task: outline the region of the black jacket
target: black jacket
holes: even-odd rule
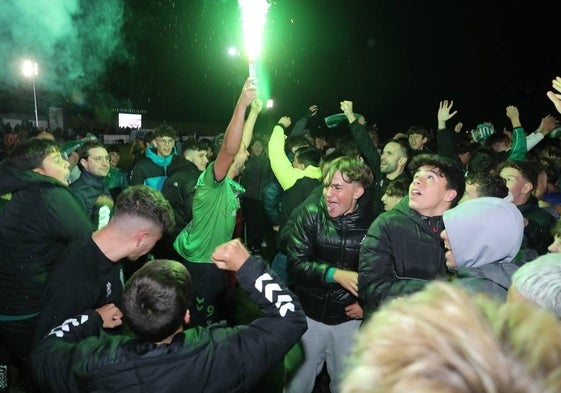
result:
[[[98,212],[101,205],[96,205],[98,197],[104,195],[111,199],[113,199],[103,177],[96,176],[85,170],[82,170],[79,178],[69,186],[71,191],[75,197],[81,204],[84,208],[87,214],[91,219],[95,226],[97,227],[98,223]]]
[[[39,311],[42,291],[53,266],[61,252],[72,240],[91,234],[92,225],[84,210],[65,185],[53,178],[30,171],[17,171],[6,167],[4,172],[0,175],[0,194],[12,192],[12,198],[0,212],[0,314],[14,316],[35,313]]]
[[[536,250],[539,256],[548,253],[548,246],[552,243],[553,239],[550,232],[552,227],[556,221],[554,217],[545,210],[539,207],[538,200],[532,195],[529,200],[524,204],[517,206],[519,210],[528,221],[528,225],[525,226],[524,231],[524,242],[521,248],[530,248]]]
[[[393,209],[378,216],[369,228],[368,233],[361,247],[358,279],[359,295],[364,304],[365,315],[376,310],[387,297],[394,297],[414,292],[422,288],[427,281],[446,274],[446,267],[444,255],[445,250],[440,235],[443,228],[442,216],[430,217],[423,216],[408,207],[409,198],[405,196]]]
[[[194,163],[185,159],[179,159],[180,163],[174,168],[170,169],[170,175],[165,181],[163,185],[162,192],[163,196],[169,201],[175,213],[176,226],[176,230],[179,231],[185,227],[192,219],[192,207],[196,184],[201,172]]]
[[[359,203],[355,212],[334,218],[329,217],[327,213],[324,199],[320,197],[317,202],[301,205],[297,214],[290,219],[291,232],[287,237],[288,271],[295,284],[295,290],[308,317],[326,324],[339,324],[350,320],[345,313],[345,307],[356,302],[356,298],[339,284],[326,282],[326,273],[330,267],[358,272],[358,260],[360,244],[366,233],[370,223],[367,208],[363,208]]]
[[[306,320],[298,300],[264,264],[250,257],[236,274],[239,284],[259,306],[263,315],[248,326],[226,328],[218,325],[188,329],[174,336],[172,343],[158,346],[131,337],[100,335],[102,320],[96,312],[89,312],[65,323],[40,342],[33,353],[33,368],[37,383],[42,392],[167,392],[216,393],[233,392],[245,392],[251,389],[271,367],[279,363],[306,330]]]

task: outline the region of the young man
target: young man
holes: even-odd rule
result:
[[[447,249],[445,256],[447,266],[455,273],[454,282],[475,293],[481,292],[494,297],[498,300],[504,302],[510,283],[510,277],[519,267],[514,261],[520,249],[523,237],[523,217],[514,204],[501,198],[491,197],[479,197],[462,203],[454,208],[446,211],[443,216],[444,224],[446,229],[441,232],[441,236]]]
[[[499,167],[500,176],[504,179],[509,190],[513,198],[513,202],[521,212],[524,217],[524,224],[525,246],[534,250],[540,255],[547,253],[547,247],[553,240],[550,233],[551,229],[555,222],[555,218],[545,210],[539,207],[537,198],[532,193],[537,185],[539,171],[534,163],[526,161],[517,161],[509,160],[502,163]]]
[[[146,148],[145,155],[146,157],[137,163],[132,170],[130,184],[133,185],[144,184],[161,191],[164,182],[168,176],[168,169],[177,163],[177,153],[175,147],[175,141],[176,133],[172,128],[166,125],[160,125],[154,129],[151,139],[151,145]]]
[[[292,373],[287,382],[286,392],[303,393],[312,392],[316,378],[325,362],[330,378],[330,388],[333,393],[338,391],[345,360],[361,322],[363,311],[358,301],[357,282],[360,244],[370,225],[370,208],[364,201],[362,197],[372,182],[373,176],[368,166],[356,159],[341,157],[329,163],[323,181],[323,196],[301,206],[289,220],[290,231],[287,241],[288,271],[293,280],[295,291],[303,305],[308,323],[308,330],[301,339],[304,361],[296,367],[289,365]]]
[[[128,177],[126,172],[118,166],[120,159],[120,150],[118,145],[110,145],[106,147],[110,157],[110,168],[108,173],[104,180],[114,200],[116,200],[119,194],[129,186],[128,181]]]
[[[38,139],[31,139],[14,146],[0,171],[0,194],[12,193],[12,198],[0,212],[0,369],[5,371],[7,365],[18,364],[21,378],[31,386],[30,379],[26,378],[29,371],[31,347],[37,326],[41,295],[53,267],[64,249],[72,240],[91,235],[92,225],[83,208],[68,189],[69,163],[62,158],[58,145],[54,141]]]
[[[109,172],[110,168],[110,157],[105,147],[100,143],[96,141],[88,141],[77,151],[80,158],[78,164],[81,170],[80,177],[70,185],[70,189],[81,204],[92,221],[95,228],[98,229],[107,225],[114,202],[109,190],[105,182],[105,178]]]
[[[191,282],[188,270],[178,262],[167,260],[156,260],[147,263],[133,275],[126,285],[123,297],[123,313],[110,303],[96,311],[91,310],[66,321],[38,344],[34,352],[33,360],[35,376],[42,392],[109,391],[126,391],[178,392],[187,389],[191,392],[248,392],[269,369],[278,363],[306,330],[306,322],[298,300],[268,269],[264,263],[252,257],[238,239],[216,247],[211,257],[218,269],[234,271],[240,285],[258,305],[263,315],[248,326],[227,328],[217,326],[183,330],[190,318]],[[136,336],[98,335],[104,321],[122,319]]]
[[[228,276],[214,265],[210,259],[212,252],[216,246],[232,238],[236,220],[236,213],[240,205],[238,197],[243,191],[243,187],[232,179],[240,174],[248,157],[247,148],[251,141],[254,125],[263,105],[262,101],[257,98],[257,88],[249,78],[244,86],[225,134],[215,161],[208,166],[198,179],[193,204],[193,219],[178,235],[174,243],[174,248],[182,258],[193,278],[194,303],[191,310],[191,326],[206,325],[226,319],[228,308],[225,300]],[[252,107],[246,121],[245,114],[248,107]]]
[[[411,163],[410,168],[415,174],[409,189],[408,197],[403,198],[392,210],[381,214],[371,225],[361,247],[358,280],[360,297],[364,303],[365,312],[370,313],[376,310],[384,300],[418,290],[429,280],[445,275],[446,269],[444,254],[440,233],[443,228],[442,213],[457,204],[464,192],[465,185],[463,172],[458,163],[442,156],[434,155],[417,155]]]
[[[395,139],[391,140],[385,145],[381,154],[372,140],[365,125],[360,123],[353,111],[353,101],[341,101],[340,107],[349,122],[351,132],[363,157],[370,167],[374,174],[373,193],[372,200],[374,217],[376,217],[384,211],[384,205],[382,199],[390,182],[396,180],[411,181],[410,175],[406,169],[410,154],[407,142],[403,139]]]
[[[95,232],[88,238],[74,242],[67,247],[48,281],[43,294],[37,335],[40,339],[53,328],[72,316],[85,310],[96,309],[112,302],[120,308],[124,279],[122,259],[135,260],[149,252],[165,231],[174,226],[173,212],[170,205],[160,192],[147,186],[140,185],[130,187],[121,193],[115,208],[115,212],[108,225]],[[110,328],[120,325],[120,319],[105,321],[103,327]]]
[[[190,141],[185,144],[183,153],[184,161],[180,160],[176,166],[169,172],[170,176],[163,184],[162,194],[170,203],[174,210],[176,219],[176,230],[182,230],[192,219],[192,211],[193,199],[195,192],[195,187],[200,174],[205,170],[208,163],[207,152],[206,146],[195,141]]]

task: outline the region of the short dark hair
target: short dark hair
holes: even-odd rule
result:
[[[159,137],[168,137],[175,138],[176,134],[175,130],[171,127],[167,125],[160,125],[155,128],[153,132],[153,139],[155,139]]]
[[[507,143],[511,141],[510,140],[509,138],[506,134],[502,133],[493,133],[486,138],[484,142],[484,145],[489,146],[491,146],[496,143],[503,142]]]
[[[467,165],[468,169],[468,173],[483,172],[487,172],[496,171],[498,166],[500,162],[500,158],[497,152],[494,151],[491,147],[487,146],[479,146],[474,149],[471,154]]]
[[[429,131],[426,126],[420,125],[413,125],[408,128],[407,132],[407,136],[409,136],[415,134],[419,134],[425,137],[429,140],[431,139],[431,135]]]
[[[168,260],[154,260],[148,262],[134,273],[125,284],[122,304],[125,324],[130,330],[142,339],[154,343],[161,341],[170,336],[182,325],[185,314],[190,305],[192,296],[191,287],[191,277],[185,266],[176,261]]]
[[[465,182],[468,184],[477,184],[477,193],[479,197],[490,197],[505,198],[508,194],[509,191],[506,185],[505,180],[495,173],[483,172],[475,172],[467,174]]]
[[[294,136],[290,136],[286,139],[285,146],[285,150],[291,151],[293,147],[301,147],[310,146],[310,144],[308,140],[304,135],[292,135]]]
[[[115,206],[114,215],[114,219],[118,219],[122,216],[129,216],[140,217],[149,221],[155,225],[161,228],[162,232],[166,231],[168,232],[173,230],[175,226],[175,222],[173,210],[170,204],[164,197],[161,192],[145,185],[135,185],[124,190],[120,193]]]
[[[54,152],[60,152],[60,146],[54,141],[47,139],[32,138],[14,145],[10,151],[6,162],[13,168],[17,170],[31,170],[41,168],[44,159],[50,154]]]
[[[401,179],[393,179],[388,185],[385,192],[388,196],[392,196],[403,197],[408,194],[409,187],[411,183],[411,180]]]
[[[298,161],[306,166],[312,166],[319,167],[321,159],[321,154],[318,149],[311,147],[302,147],[297,149],[295,153],[295,157],[298,156]]]
[[[420,154],[415,156],[409,165],[409,169],[413,174],[422,166],[431,166],[439,170],[439,175],[445,178],[447,182],[446,188],[449,190],[451,189],[457,191],[457,195],[451,202],[451,207],[455,206],[462,197],[465,191],[465,179],[463,170],[458,162],[446,157],[436,154]]]
[[[537,183],[540,170],[539,165],[533,162],[529,161],[522,161],[508,160],[503,162],[499,166],[498,170],[499,172],[506,168],[513,168],[519,171],[522,177],[524,177],[527,181],[531,183],[534,190],[537,186]]]
[[[198,141],[194,140],[190,140],[182,144],[183,148],[183,153],[184,153],[189,150],[192,151],[202,151],[202,150],[206,151],[207,147]]]
[[[88,159],[89,155],[89,151],[90,149],[99,148],[106,148],[101,142],[97,141],[87,141],[79,148],[77,152],[79,156],[79,159]]]
[[[408,159],[410,158],[412,154],[410,146],[407,139],[405,138],[396,138],[392,139],[389,139],[384,146],[388,144],[389,143],[394,143],[400,146],[401,153],[402,153],[404,157]]]

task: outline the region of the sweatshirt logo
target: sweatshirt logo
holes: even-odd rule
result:
[[[111,282],[107,282],[106,285],[106,298],[107,298],[111,295],[112,291],[112,287]]]
[[[295,307],[292,302],[293,300],[291,296],[287,294],[282,294],[284,291],[278,283],[274,282],[273,278],[266,272],[257,279],[255,283],[255,287],[260,293],[264,293],[266,299],[275,304],[275,306],[279,311],[279,312],[282,317],[286,316],[287,312],[290,311],[295,312]],[[277,294],[277,292],[281,292],[281,294]]]
[[[87,322],[89,318],[88,315],[81,315],[77,317],[65,320],[60,326],[54,328],[50,331],[49,335],[54,335],[59,338],[63,337],[65,333],[70,331],[70,325],[75,327]]]

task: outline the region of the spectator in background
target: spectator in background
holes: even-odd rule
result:
[[[108,223],[114,202],[109,190],[105,182],[105,178],[109,172],[110,166],[110,157],[105,147],[100,143],[96,141],[88,141],[77,151],[80,158],[78,164],[81,170],[81,175],[75,182],[70,185],[70,189],[74,195],[81,204],[92,221],[93,225],[97,229],[101,228]]]
[[[161,191],[164,183],[168,176],[168,171],[171,166],[176,164],[178,160],[175,145],[176,131],[168,125],[160,125],[154,129],[152,136],[151,145],[147,145],[145,153],[145,158],[139,161],[133,168],[131,174],[130,185],[144,184]]]
[[[550,233],[552,227],[555,222],[554,217],[546,211],[539,207],[538,201],[536,197],[532,195],[532,191],[536,188],[538,179],[538,169],[535,163],[527,161],[519,161],[507,160],[499,166],[500,176],[504,179],[509,190],[513,198],[513,202],[521,212],[524,217],[525,227],[524,231],[525,237],[525,243],[524,247],[533,249],[540,255],[547,253],[547,247],[552,241]]]
[[[509,191],[506,185],[505,180],[495,173],[481,172],[470,172],[466,177],[465,193],[459,203],[472,199],[483,197],[507,198]]]
[[[384,210],[387,211],[392,210],[401,200],[401,199],[407,195],[410,183],[410,181],[403,179],[395,179],[389,183],[383,196],[382,196],[381,200],[384,205]]]
[[[270,181],[273,176],[269,159],[264,148],[264,142],[260,139],[253,139],[250,148],[250,154],[240,179],[240,184],[247,190],[241,196],[241,202],[243,218],[245,223],[245,243],[249,248],[251,252],[261,252],[261,247],[265,237],[265,233],[272,230],[267,225],[262,198],[262,191],[266,183]]]
[[[119,145],[110,145],[106,147],[110,157],[110,168],[108,173],[104,180],[105,180],[106,185],[110,192],[113,200],[116,200],[119,194],[124,190],[128,188],[128,177],[126,171],[125,171],[119,167],[120,157],[120,152]]]

